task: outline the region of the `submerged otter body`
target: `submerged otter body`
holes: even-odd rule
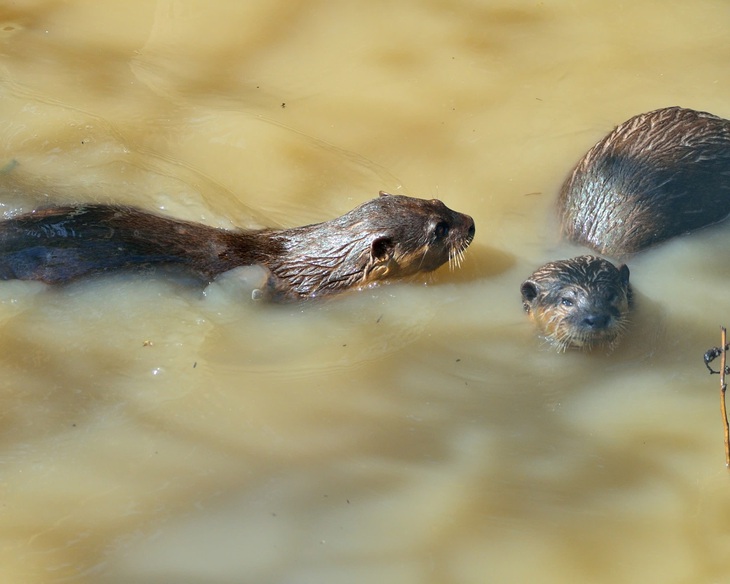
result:
[[[578,163],[564,184],[559,195],[558,208],[563,233],[569,240],[585,245],[601,254],[620,256],[637,252],[668,239],[720,221],[730,214],[730,121],[708,113],[677,107],[669,107],[638,115],[621,124],[589,150]]]
[[[453,211],[437,200],[427,200],[381,193],[380,197],[366,202],[343,216],[326,222],[283,230],[264,229],[231,231],[157,215],[132,207],[96,204],[60,207],[38,210],[0,222],[0,279],[38,280],[52,284],[68,282],[84,276],[125,269],[167,265],[177,265],[207,283],[222,273],[240,266],[259,265],[270,271],[265,294],[275,300],[293,300],[322,296],[387,280],[432,271],[445,263],[458,264],[474,235],[474,222],[469,216]]]
[[[640,251],[666,240],[720,221],[730,214],[730,121],[708,113],[677,107],[669,107],[638,115],[621,124],[589,150],[577,164],[562,187],[557,201],[562,233],[568,239],[606,255],[620,258]],[[605,344],[614,345],[625,327],[625,316],[631,305],[628,269],[592,256],[581,257],[550,263],[536,271],[522,286],[523,305],[541,334],[561,349]],[[565,301],[566,286],[579,290],[580,302]]]

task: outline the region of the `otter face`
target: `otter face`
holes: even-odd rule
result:
[[[570,347],[589,349],[598,345],[614,347],[626,327],[632,300],[628,266],[622,265],[618,268],[606,260],[592,256],[581,256],[572,259],[550,262],[533,273],[521,286],[523,308],[536,326],[539,332],[561,352]]]
[[[326,222],[277,232],[270,232],[269,237],[277,242],[281,252],[263,262],[270,271],[282,298],[314,297],[367,286],[381,281],[405,277],[432,271],[448,262],[452,268],[459,266],[475,232],[474,221],[470,216],[449,209],[441,201],[391,195],[381,192],[381,196],[366,202],[342,216]]]
[[[373,239],[367,276],[371,279],[402,277],[435,270],[447,262],[452,270],[460,266],[467,248],[473,239],[475,232],[474,221],[470,216],[451,210],[438,199],[426,200],[394,195],[381,191],[379,198],[368,202],[359,209],[367,206],[371,215],[368,222],[373,232],[383,234]]]

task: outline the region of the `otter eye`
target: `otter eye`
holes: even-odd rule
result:
[[[447,236],[449,232],[449,226],[447,222],[441,221],[436,224],[434,228],[434,233],[437,238],[442,238]]]
[[[567,297],[561,297],[560,302],[563,306],[570,307],[574,305],[574,301]]]

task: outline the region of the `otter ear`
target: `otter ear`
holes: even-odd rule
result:
[[[394,196],[390,193],[385,191],[380,190],[382,191],[379,191],[379,196],[383,197],[388,196]]]
[[[619,269],[619,273],[621,280],[624,285],[628,285],[629,281],[630,272],[628,267],[624,264],[623,264],[617,269]]]
[[[371,258],[380,261],[389,260],[393,255],[394,245],[392,239],[387,237],[379,237],[372,242],[371,247]]]
[[[530,302],[536,298],[538,294],[538,289],[536,283],[532,281],[528,280],[523,282],[520,289],[521,290],[522,300],[526,302]]]

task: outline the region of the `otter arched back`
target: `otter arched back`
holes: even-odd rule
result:
[[[677,107],[669,107],[638,115],[623,123],[592,147],[578,163],[564,184],[559,196],[558,207],[563,234],[570,240],[587,246],[602,254],[618,256],[637,252],[667,239],[720,221],[730,213],[730,121],[708,113]]]
[[[177,265],[206,282],[235,267],[256,264],[270,270],[266,294],[276,300],[292,300],[329,294],[386,280],[434,270],[445,263],[458,264],[474,235],[474,223],[471,217],[451,210],[438,200],[426,200],[381,193],[380,197],[366,202],[343,216],[321,223],[283,230],[229,231],[191,222],[164,217],[135,208],[113,205],[82,205],[42,209],[0,222],[0,279],[40,280],[49,283],[64,283],[83,276],[116,270],[159,265]]]

